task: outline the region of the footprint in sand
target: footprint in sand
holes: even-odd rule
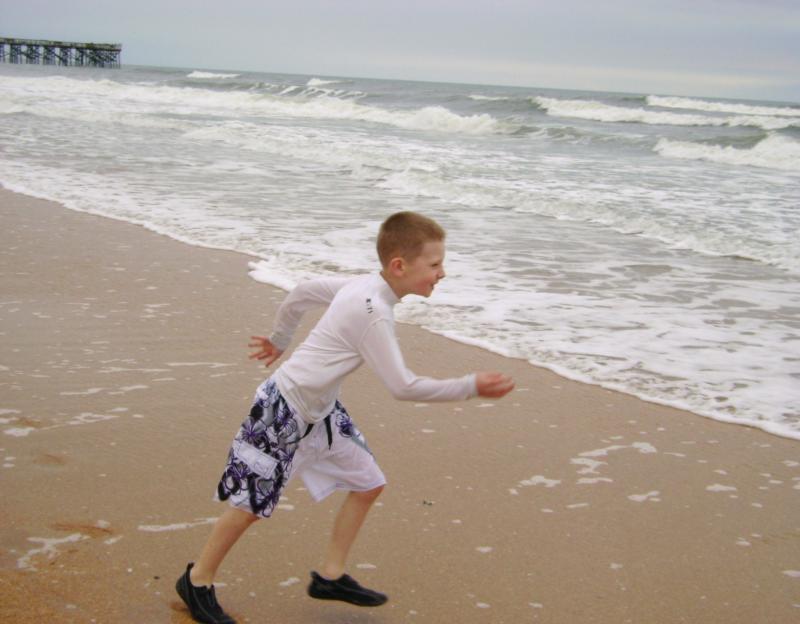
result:
[[[43,466],[61,466],[67,463],[66,459],[57,455],[51,454],[40,454],[33,460],[35,464]]]
[[[110,528],[110,524],[106,521],[100,520],[93,524],[74,522],[61,522],[50,525],[54,530],[68,532],[77,532],[92,539],[105,538],[114,535],[114,531]]]
[[[3,430],[6,435],[17,437],[25,437],[34,431],[42,427],[42,423],[27,417],[20,417],[15,419],[14,426]]]
[[[45,555],[48,560],[56,559],[61,553],[58,547],[62,545],[78,542],[89,538],[81,533],[74,533],[63,538],[51,538],[31,537],[27,538],[29,542],[39,544],[39,547],[33,549],[17,559],[17,568],[25,570],[29,570],[33,571],[38,570],[33,560]]]

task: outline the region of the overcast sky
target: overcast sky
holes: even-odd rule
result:
[[[735,97],[800,102],[800,0],[557,0],[191,0],[0,0],[0,36],[123,43],[123,64],[296,73],[302,74],[406,79],[680,95]]]

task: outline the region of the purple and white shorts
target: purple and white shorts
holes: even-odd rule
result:
[[[261,517],[269,517],[279,501],[281,494],[291,478],[299,474],[313,498],[319,502],[338,489],[354,491],[367,491],[386,484],[385,477],[370,451],[362,434],[356,427],[342,404],[338,400],[324,421],[315,424],[311,429],[288,404],[270,377],[257,389],[250,413],[239,429],[230,448],[224,472],[217,487],[216,498]]]

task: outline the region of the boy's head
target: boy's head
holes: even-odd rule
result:
[[[377,252],[382,265],[385,269],[392,259],[397,257],[402,258],[407,262],[412,262],[421,254],[426,242],[442,242],[445,238],[445,230],[432,219],[414,212],[407,211],[396,213],[387,218],[381,225],[377,240]]]
[[[431,219],[414,212],[400,212],[391,216],[381,225],[377,242],[377,250],[383,269],[381,273],[399,298],[411,293],[429,298],[437,282],[445,276],[443,265],[445,249],[443,228]]]

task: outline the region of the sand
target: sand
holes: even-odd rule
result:
[[[217,580],[221,603],[242,622],[322,623],[478,622],[779,624],[800,621],[800,444],[750,428],[725,424],[562,378],[522,361],[513,361],[405,325],[397,330],[410,368],[421,374],[449,377],[478,369],[499,369],[515,376],[518,388],[504,399],[432,404],[395,401],[365,367],[347,382],[343,397],[390,480],[352,552],[350,572],[364,583],[390,593],[390,603],[376,610],[315,601],[304,595],[309,571],[318,566],[341,494],[314,505],[299,481],[291,483],[277,515],[256,525],[232,551]],[[190,622],[174,591],[175,580],[200,548],[222,506],[211,499],[231,439],[265,370],[247,358],[249,335],[270,333],[272,315],[284,292],[248,278],[248,256],[185,245],[130,224],[71,211],[55,204],[0,190],[0,457],[3,501],[0,510],[0,619],[4,622]]]

